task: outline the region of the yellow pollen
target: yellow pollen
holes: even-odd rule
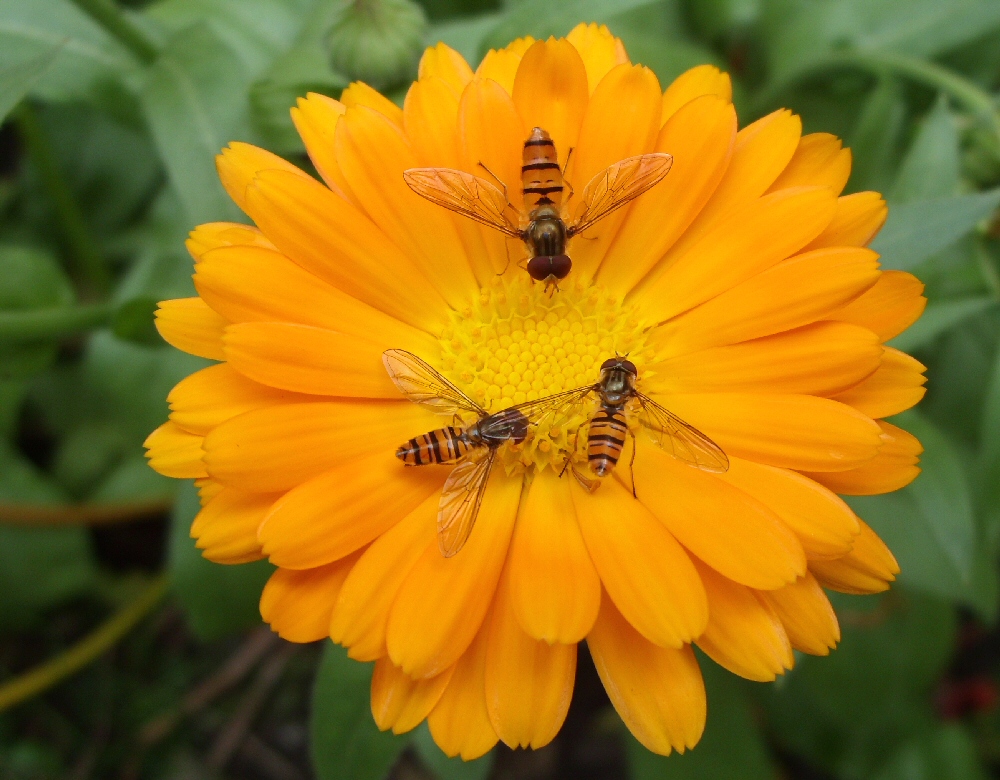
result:
[[[547,296],[542,284],[534,283],[521,272],[512,278],[497,278],[488,289],[480,290],[472,305],[452,314],[450,323],[442,330],[440,366],[448,377],[491,412],[548,395],[595,384],[600,378],[600,364],[611,357],[627,355],[640,366],[648,360],[643,325],[635,308],[600,287],[569,280],[562,289]],[[594,408],[594,397],[576,408],[560,411],[559,420],[547,414],[544,421],[533,418],[528,438],[520,445],[507,444],[499,450],[508,472],[551,466],[558,471],[577,449],[577,431],[588,423]]]

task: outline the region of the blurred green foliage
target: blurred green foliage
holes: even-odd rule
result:
[[[893,207],[876,244],[884,267],[911,270],[927,283],[928,309],[920,323],[893,343],[929,365],[927,401],[894,421],[918,435],[926,447],[921,478],[895,495],[851,499],[851,504],[888,541],[903,567],[898,586],[882,597],[836,599],[845,636],[829,658],[801,657],[796,669],[771,686],[752,685],[722,673],[703,657],[711,711],[702,745],[685,757],[652,757],[617,726],[597,721],[583,731],[598,736],[610,727],[637,780],[772,780],[778,776],[854,780],[979,780],[1000,768],[1000,720],[987,701],[1000,678],[996,622],[1000,605],[1000,219],[1000,0],[425,0],[416,15],[428,45],[442,39],[475,63],[486,50],[520,36],[564,35],[579,21],[605,22],[665,84],[691,66],[710,61],[730,71],[742,124],[782,105],[801,113],[807,131],[836,132],[853,148],[854,168],[848,190],[880,189]],[[257,623],[256,601],[270,566],[220,567],[202,560],[187,533],[198,504],[194,489],[154,475],[142,461],[141,440],[165,418],[167,390],[205,362],[166,347],[151,328],[155,300],[194,294],[183,238],[198,222],[244,219],[217,181],[213,157],[231,139],[257,143],[309,167],[287,113],[295,98],[311,90],[337,96],[355,74],[329,51],[329,32],[346,10],[341,0],[0,0],[0,218],[0,613],[1,649],[43,635],[46,656],[86,629],[53,634],[44,622],[53,615],[83,615],[92,627],[115,604],[125,577],[99,555],[99,534],[82,526],[38,527],[38,516],[63,525],[82,506],[98,519],[135,507],[172,508],[166,562],[177,602],[197,640],[216,643]],[[113,685],[138,697],[115,721],[126,732],[108,754],[137,777],[216,777],[185,750],[128,765],[132,736],[146,716],[176,700],[203,664],[168,654],[151,668],[154,679],[115,678],[114,666],[103,662],[66,688],[70,709],[53,717],[66,737],[45,742],[17,729],[17,712],[0,715],[0,777],[63,778],[103,700],[89,691]],[[315,774],[323,780],[379,780],[403,754],[419,776],[476,780],[490,774],[491,756],[469,764],[447,760],[423,728],[402,738],[378,733],[367,712],[370,668],[327,646],[315,676],[311,728]],[[387,93],[399,101],[413,72],[405,41],[382,75]],[[141,635],[123,657],[127,670],[149,662],[149,639]],[[24,669],[22,655],[0,650],[0,675]]]

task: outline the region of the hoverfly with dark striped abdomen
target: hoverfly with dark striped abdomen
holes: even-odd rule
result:
[[[407,465],[457,464],[445,482],[438,513],[438,539],[442,554],[450,558],[460,551],[468,539],[477,518],[484,494],[499,448],[506,443],[520,444],[527,437],[534,407],[547,405],[547,399],[525,402],[491,414],[419,357],[401,349],[391,349],[383,352],[383,362],[392,381],[408,399],[440,413],[457,417],[463,414],[477,415],[477,422],[467,426],[458,424],[437,429],[411,439],[397,449],[396,456]]]
[[[583,211],[568,224],[562,216],[564,190],[566,186],[553,141],[545,130],[536,126],[523,145],[522,185],[525,213],[517,214],[507,196],[506,185],[497,178],[502,190],[488,181],[466,172],[448,168],[415,168],[404,171],[404,180],[414,192],[435,203],[524,242],[530,254],[525,268],[534,281],[545,282],[547,292],[570,273],[572,262],[566,251],[568,241],[654,186],[666,176],[672,164],[672,156],[665,153],[653,153],[630,157],[615,163],[593,177],[584,189],[582,196]],[[509,216],[508,209],[516,214],[516,221]]]
[[[590,471],[597,477],[609,476],[616,466],[628,435],[633,435],[628,421],[634,415],[653,441],[672,456],[704,471],[722,473],[729,469],[729,460],[724,451],[708,437],[635,388],[639,373],[634,363],[625,358],[616,357],[605,361],[601,366],[600,380],[595,384],[556,394],[536,402],[535,414],[537,418],[550,414],[559,415],[561,411],[582,402],[594,393],[599,397],[599,407],[591,417],[587,443],[587,453]],[[586,481],[577,474],[582,483]]]

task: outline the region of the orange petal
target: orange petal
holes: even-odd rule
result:
[[[659,646],[679,647],[695,638],[704,630],[708,617],[703,588],[694,567],[685,551],[662,523],[615,480],[607,479],[591,494],[575,483],[571,492],[582,535],[606,590],[618,609],[633,627],[648,640]]]
[[[464,163],[458,129],[459,98],[442,78],[428,77],[414,83],[409,90],[404,103],[404,129],[418,164],[423,167],[461,168]],[[463,245],[466,258],[480,285],[487,285],[503,267],[492,266],[490,251],[483,239],[483,229],[471,220],[457,215],[452,218]],[[498,234],[492,237],[498,256],[503,250],[502,237]]]
[[[434,467],[406,469],[387,449],[367,456],[355,456],[351,462],[337,466],[291,490],[276,503],[261,525],[258,534],[263,550],[275,565],[297,569],[313,567],[345,556],[372,541],[392,527],[441,487],[445,478],[443,471]]]
[[[337,400],[324,402],[276,405],[244,413],[215,428],[206,438],[206,460],[214,478],[225,484],[253,492],[273,492],[287,490],[335,466],[347,466],[359,458],[392,453],[396,446],[422,430],[429,430],[442,419],[415,405],[400,401],[387,402]]]
[[[564,164],[570,149],[576,147],[589,96],[587,72],[583,60],[575,47],[568,40],[551,38],[546,41],[536,41],[525,53],[520,63],[513,85],[512,98],[526,128],[540,127],[549,132],[555,144],[560,163]]]
[[[854,547],[848,555],[836,560],[810,561],[810,569],[822,586],[841,592],[860,595],[876,593],[887,590],[900,570],[896,560],[888,548],[869,526],[861,521],[861,532],[855,542]]]
[[[433,678],[418,680],[408,677],[386,657],[381,657],[375,663],[371,686],[371,709],[376,725],[383,731],[390,729],[396,734],[406,733],[421,723],[429,714],[440,699],[452,676],[454,666]]]
[[[732,99],[732,88],[730,76],[709,63],[692,68],[678,76],[668,87],[663,95],[661,123],[665,123],[688,103],[702,96],[709,95],[715,96],[729,104]]]
[[[831,558],[841,556],[849,552],[860,529],[857,517],[846,503],[833,493],[815,482],[798,473],[731,457],[729,470],[721,478],[758,500],[770,509],[795,533],[809,558]]]
[[[217,248],[229,246],[256,246],[273,249],[273,245],[264,237],[260,230],[252,226],[239,223],[225,222],[204,223],[192,230],[185,244],[186,247],[196,263],[200,261],[205,253]]]
[[[624,64],[613,68],[600,83],[590,99],[579,134],[579,140],[566,172],[566,178],[577,194],[569,204],[568,212],[576,216],[582,209],[581,195],[592,178],[604,172],[607,167],[628,157],[652,152],[660,129],[660,87],[655,75],[647,67]],[[593,276],[633,206],[627,205],[605,218],[583,238],[573,241],[571,249],[574,274],[586,279]]]
[[[847,495],[872,495],[890,492],[904,487],[914,480],[920,472],[918,461],[923,448],[919,441],[906,431],[883,421],[877,421],[880,428],[882,444],[876,456],[860,467],[845,471],[814,473],[805,474],[836,493]]]
[[[205,503],[192,523],[191,536],[197,540],[196,546],[202,550],[203,557],[216,563],[235,564],[258,560],[264,557],[257,536],[257,531],[265,516],[279,496],[274,494],[247,493],[231,488],[221,487],[218,493]]]
[[[506,477],[498,468],[487,486],[478,520],[467,544],[451,559],[443,556],[436,540],[427,546],[407,576],[390,611],[386,640],[389,656],[406,673],[414,677],[429,677],[438,674],[456,662],[472,641],[490,606],[507,552],[521,490],[521,478]]]
[[[637,291],[651,320],[658,323],[687,311],[753,278],[799,251],[822,230],[832,217],[835,200],[826,188],[797,188],[777,192],[762,198],[719,222],[683,254],[668,252],[663,270],[656,269]],[[768,298],[768,306],[774,308],[773,298]]]
[[[792,646],[797,650],[814,655],[826,656],[840,640],[840,627],[835,613],[826,595],[814,577],[807,573],[805,577],[779,590],[759,592],[757,596],[767,602],[780,619]]]
[[[158,332],[165,341],[176,348],[194,355],[214,360],[225,360],[222,339],[223,333],[227,324],[226,320],[215,312],[199,297],[178,299],[160,301],[155,314],[155,324]]]
[[[489,633],[485,672],[485,687],[487,706],[492,725],[500,739],[511,748],[523,747],[540,748],[552,741],[564,722],[572,697],[576,665],[576,644],[552,644],[534,639],[525,633],[514,613],[508,586],[509,576],[503,576],[499,585],[488,629]]]
[[[634,737],[649,750],[666,756],[675,749],[682,753],[697,744],[703,731],[706,717],[706,703],[704,685],[697,662],[689,646],[679,649],[659,647],[647,641],[620,614],[610,599],[605,598],[597,621],[587,640],[595,666],[614,707]]]
[[[669,354],[681,354],[703,348],[741,342],[804,326],[825,318],[871,287],[878,280],[877,255],[870,250],[861,248],[832,248],[811,251],[785,260],[650,332],[651,341]]]
[[[445,300],[454,308],[467,304],[468,298],[478,287],[452,219],[446,210],[414,193],[403,180],[404,171],[418,166],[418,161],[401,129],[376,111],[363,107],[350,108],[338,124],[335,145],[338,162],[362,208],[391,241],[404,252],[411,262],[415,262]]]
[[[207,503],[224,489],[224,486],[216,481],[206,477],[197,479],[193,482],[198,491],[201,506],[204,507]]]
[[[475,759],[487,753],[497,743],[498,738],[490,722],[485,695],[485,672],[488,643],[488,629],[484,627],[456,664],[451,678],[442,696],[428,717],[428,723],[433,739],[445,754],[451,757],[460,756],[466,761]]]
[[[661,396],[660,402],[688,423],[707,434],[730,455],[783,468],[818,471],[844,471],[873,460],[882,443],[878,425],[868,417],[846,405],[832,400],[803,395],[721,393],[713,394]]]
[[[629,62],[626,50],[620,39],[614,37],[606,25],[580,23],[565,37],[578,51],[586,68],[589,92],[593,93],[601,79],[615,66]]]
[[[436,537],[436,521],[440,500],[439,493],[434,492],[402,520],[380,536],[368,547],[355,566],[341,590],[330,624],[330,636],[336,642],[348,647],[350,657],[363,661],[377,660],[386,654],[385,636],[390,608],[404,580],[420,555]]]
[[[837,203],[837,208],[833,219],[827,227],[810,245],[809,249],[837,246],[866,246],[878,232],[886,220],[888,209],[882,196],[876,192],[862,192],[840,197]]]
[[[418,67],[418,79],[423,80],[429,78],[438,78],[444,81],[454,93],[456,97],[461,94],[465,87],[473,78],[473,71],[462,55],[442,42],[438,42],[435,46],[428,47],[422,56]]]
[[[528,635],[545,642],[570,644],[582,640],[590,630],[599,609],[601,590],[600,579],[588,552],[576,520],[569,489],[569,479],[560,479],[553,471],[545,470],[536,474],[520,512],[513,534],[507,565],[510,579],[512,609]]]
[[[914,275],[902,271],[883,271],[875,285],[832,315],[833,319],[856,324],[874,331],[882,341],[888,341],[903,332],[921,316],[928,300],[923,296],[924,286]]]
[[[314,181],[304,171],[270,152],[250,144],[233,141],[216,158],[216,167],[222,183],[227,192],[236,204],[249,215],[247,196],[247,190],[257,175],[264,171],[281,171],[304,181]]]
[[[343,92],[341,96],[341,101],[345,107],[349,108],[357,106],[371,109],[381,114],[397,126],[402,127],[402,110],[393,102],[379,92],[363,82],[357,81],[349,85]]]
[[[499,50],[489,50],[478,67],[475,74],[478,79],[488,79],[495,82],[509,95],[513,93],[513,86],[517,71],[524,53],[535,41],[530,37],[518,39],[526,44],[523,48],[510,46]]]
[[[832,397],[836,400],[850,405],[872,418],[888,417],[909,409],[921,400],[927,390],[923,386],[928,379],[923,375],[926,367],[918,361],[905,353],[887,346],[881,364],[876,372],[855,386]]]
[[[524,203],[520,182],[521,151],[527,135],[511,97],[498,83],[489,79],[476,78],[467,87],[460,100],[458,122],[465,170],[485,174],[482,163],[505,184],[508,198],[516,210]],[[504,268],[508,255],[504,236],[491,227],[479,228],[493,268],[499,270]],[[486,178],[492,182],[492,177],[487,174]]]
[[[852,157],[849,149],[843,148],[841,140],[832,134],[824,133],[813,133],[801,137],[797,149],[788,165],[771,186],[770,191],[791,187],[806,186],[824,186],[829,188],[835,195],[839,195],[845,186],[850,175]]]
[[[439,326],[441,312],[446,305],[438,293],[416,267],[413,260],[392,244],[377,226],[355,207],[318,183],[279,171],[266,171],[259,174],[248,191],[249,213],[267,236],[287,256],[301,266],[349,295],[416,327],[430,331]]]
[[[298,98],[296,107],[291,108],[291,118],[304,144],[313,164],[329,188],[338,195],[355,203],[351,189],[337,162],[334,146],[335,132],[340,119],[346,111],[344,104],[325,95],[309,92],[305,98]]]
[[[189,432],[204,435],[220,424],[244,412],[281,403],[299,402],[311,400],[308,396],[273,389],[250,380],[235,371],[228,364],[224,363],[206,368],[191,374],[172,389],[167,398],[171,411],[171,420]]]
[[[399,397],[399,392],[386,373],[381,359],[387,343],[374,343],[365,339],[325,329],[280,322],[250,322],[227,327],[224,339],[227,360],[235,369],[249,378],[268,386],[300,393],[349,397],[395,399]]]
[[[792,647],[780,619],[771,605],[750,589],[727,579],[708,567],[701,564],[699,570],[704,582],[709,601],[710,619],[706,631],[698,640],[697,645],[717,663],[733,673],[751,680],[764,682],[771,681],[794,665]]]
[[[306,570],[278,569],[272,574],[262,592],[260,603],[261,616],[281,638],[293,642],[312,642],[327,637],[331,613],[342,585],[358,557],[356,554],[323,566]]]
[[[165,476],[177,478],[198,478],[208,476],[203,458],[205,454],[203,448],[204,437],[187,432],[174,423],[168,421],[152,432],[145,440],[146,456],[152,469]]]
[[[686,104],[661,128],[654,150],[673,155],[671,170],[665,179],[635,201],[625,223],[601,264],[598,280],[624,294],[633,288],[660,259],[697,216],[718,185],[729,163],[736,137],[737,120],[735,111],[731,104],[715,96],[704,96]]]
[[[227,247],[208,252],[196,268],[195,285],[203,299],[230,322],[237,323],[250,321],[299,323],[334,330],[351,335],[370,338],[375,334],[392,346],[426,354],[434,354],[436,339],[346,294],[306,271],[278,252],[255,247]]]
[[[805,573],[805,555],[796,537],[767,506],[715,476],[691,467],[668,455],[641,436],[638,440],[634,468],[637,491],[641,501],[686,548],[726,576],[749,586],[766,589],[781,587]]]
[[[871,374],[878,368],[883,350],[876,335],[867,329],[844,323],[820,322],[793,330],[741,343],[692,352],[649,365],[650,377],[644,373],[643,382],[650,392],[697,392],[740,391],[828,395],[852,386]]]
[[[730,163],[717,188],[698,216],[672,250],[678,256],[688,250],[716,221],[732,212],[745,207],[763,195],[785,168],[796,150],[801,134],[801,119],[783,108],[774,112],[743,128],[737,135]]]

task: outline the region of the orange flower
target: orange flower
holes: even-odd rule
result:
[[[889,550],[837,495],[896,490],[916,477],[920,445],[910,434],[880,420],[915,405],[923,393],[922,365],[884,344],[921,315],[923,286],[910,274],[878,271],[878,255],[865,247],[885,220],[886,204],[876,192],[843,196],[851,154],[827,133],[802,136],[798,116],[779,110],[738,131],[728,77],[711,66],[695,67],[663,91],[651,70],[629,63],[623,46],[603,27],[580,25],[565,40],[521,41],[487,55],[476,71],[444,44],[427,50],[402,110],[362,83],[350,86],[339,102],[316,94],[300,100],[292,115],[323,184],[264,150],[234,142],[218,159],[226,190],[258,226],[209,223],[190,236],[198,298],[162,302],[157,319],[162,337],[180,349],[221,362],[182,381],[170,394],[171,418],[147,441],[151,465],[165,475],[199,480],[205,503],[191,530],[208,559],[231,564],[267,557],[278,567],[261,596],[261,613],[279,635],[296,642],[331,637],[361,661],[375,661],[371,706],[378,727],[403,733],[427,719],[434,738],[447,754],[478,757],[500,740],[511,746],[543,746],[557,734],[571,700],[578,643],[585,639],[612,702],[633,734],[649,749],[664,754],[696,745],[705,721],[705,695],[692,643],[725,668],[753,680],[771,680],[794,664],[792,650],[824,655],[839,641],[839,626],[822,587],[853,593],[884,591],[899,569]],[[565,457],[585,444],[587,420],[534,430],[524,444],[502,446],[475,530],[458,556],[443,558],[436,539],[437,504],[448,467],[407,468],[393,455],[398,444],[443,424],[431,412],[404,399],[385,373],[380,355],[391,347],[420,355],[489,411],[597,381],[602,361],[627,352],[639,369],[638,388],[721,445],[731,464],[722,475],[691,468],[638,435],[632,481],[626,461],[591,494],[561,471]],[[611,164],[633,155],[667,151],[674,165],[666,179],[570,244],[573,271],[551,297],[508,257],[520,244],[414,195],[402,180],[406,169],[439,165],[481,174],[480,161],[500,178],[518,207],[521,145],[536,125],[552,134],[569,182],[583,183]]]

